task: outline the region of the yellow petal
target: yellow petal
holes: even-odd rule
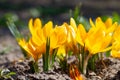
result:
[[[59,46],[58,43],[58,38],[56,33],[54,32],[53,32],[50,37],[50,48],[53,49],[57,48]]]
[[[112,46],[108,47],[98,52],[104,52],[108,51],[112,49]]]
[[[95,26],[91,18],[90,18],[89,22],[90,20],[90,24],[92,27],[96,27]]]
[[[34,30],[33,26],[34,28],[33,23],[33,19],[30,19],[29,22],[29,26],[28,24],[29,28],[29,29],[32,35],[34,33],[33,30]]]
[[[31,56],[35,59],[33,60],[38,61],[38,59],[42,56],[41,49],[39,46],[34,45],[34,44],[31,40],[31,38],[28,44],[28,48],[30,52],[28,53],[32,55]]]
[[[42,28],[41,30],[37,31],[39,30],[36,31],[32,37],[32,41],[35,42],[33,43],[39,46],[44,43],[46,42],[46,38],[44,36]]]
[[[95,25],[96,23],[96,27],[104,29],[106,29],[106,25],[104,23],[99,16],[96,20]]]
[[[120,26],[118,27],[117,27],[114,33],[113,38],[114,39],[112,43],[112,48],[111,53],[112,57],[119,58],[120,58],[120,34],[119,36],[120,32]]]
[[[52,21],[49,21],[48,24],[47,22],[43,28],[44,35],[47,40],[47,37],[50,37],[51,34],[53,29],[53,25]]]
[[[97,17],[95,23],[95,24],[102,21],[100,17]]]
[[[111,52],[111,56],[116,58],[120,58],[120,51],[112,50]]]
[[[64,58],[66,55],[65,46],[60,46],[58,49],[57,53],[57,57],[62,60],[64,60]]]
[[[108,28],[106,32],[106,33],[110,33],[113,34],[113,33],[118,26],[117,22],[116,22]]]
[[[42,55],[39,47],[35,46],[34,43],[33,44],[30,38],[29,42],[25,42],[24,38],[23,40],[22,38],[19,42],[19,45],[29,54],[27,55],[31,55],[35,61],[39,61],[38,60]]]
[[[87,34],[85,29],[83,25],[81,24],[79,24],[77,31],[76,38],[77,42],[81,44],[83,47],[84,45],[84,41],[86,37]]]
[[[65,26],[63,24],[62,26],[58,26],[55,28],[55,32],[57,35],[58,39],[58,43],[61,44],[65,43],[67,38],[67,30]]]
[[[111,26],[112,24],[112,20],[113,19],[109,18],[105,21],[105,24],[107,28]]]
[[[33,19],[30,19],[29,22],[29,26],[28,24],[29,28],[29,29],[32,35],[35,33],[36,27],[38,31],[39,30],[40,30],[42,25],[41,20],[37,18],[36,18],[33,24]]]
[[[34,28],[38,27],[41,28],[42,28],[42,23],[40,19],[38,18],[36,18],[34,22]]]
[[[119,41],[120,41],[120,24],[115,30],[115,31],[113,35],[113,39]]]
[[[28,48],[28,44],[24,39],[20,39],[18,43],[19,43],[19,45],[29,54],[27,55],[32,55],[28,53],[32,53],[31,52]]]
[[[26,45],[26,41],[24,39],[20,39],[18,43],[20,46],[25,46]]]
[[[75,21],[72,17],[70,20],[70,25],[75,29],[73,30],[77,31],[77,26]]]
[[[66,42],[67,38],[67,33],[66,28],[63,24],[62,26],[56,26],[53,31],[53,32],[50,37],[50,43],[52,48],[56,48],[62,45]]]

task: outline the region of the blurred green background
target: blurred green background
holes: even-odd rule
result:
[[[112,17],[113,19],[113,21],[117,21],[120,22],[120,15],[119,17],[120,9],[120,0],[0,0],[0,33],[4,33],[2,32],[7,29],[6,20],[7,18],[11,17],[14,21],[18,28],[25,28],[27,26],[29,18],[34,18],[38,17],[42,19],[43,23],[43,24],[48,21],[51,20],[54,22],[54,25],[63,23],[64,22],[69,21],[70,17],[74,17],[77,23],[83,23],[84,25],[88,25],[87,22],[89,18],[93,18],[94,19],[99,16],[104,20],[108,17]]]

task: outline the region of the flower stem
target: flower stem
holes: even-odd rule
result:
[[[39,71],[38,62],[36,61],[31,61],[27,64],[30,66],[30,72],[33,73],[38,73]]]
[[[35,74],[36,73],[40,72],[39,71],[38,62],[34,62],[33,65]]]
[[[83,74],[87,75],[86,74],[87,68],[89,57],[90,59],[91,55],[90,53],[84,60],[83,69]]]

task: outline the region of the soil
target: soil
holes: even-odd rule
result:
[[[55,63],[54,68],[51,70],[47,72],[43,72],[41,66],[42,68],[42,61],[40,58],[39,63],[39,67],[41,71],[40,72],[36,74],[37,73],[32,73],[32,71],[30,71],[30,65],[29,67],[31,60],[25,60],[19,47],[14,37],[10,34],[5,34],[5,36],[1,36],[1,33],[0,35],[0,54],[1,52],[0,57],[0,69],[3,69],[15,72],[16,74],[12,76],[8,79],[5,80],[72,80],[67,73],[63,71],[57,63]],[[86,77],[86,80],[120,80],[120,61],[119,59],[107,58],[102,61],[107,65],[103,66],[104,65],[100,61],[96,63],[96,68],[95,72],[91,71],[88,71],[88,73]],[[2,34],[4,34],[3,32]],[[1,78],[0,80],[2,80]]]

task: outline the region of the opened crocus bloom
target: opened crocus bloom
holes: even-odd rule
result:
[[[67,32],[65,31],[67,31],[65,26],[63,25],[58,27],[57,25],[54,29],[53,26],[53,25],[52,21],[50,21],[47,23],[42,27],[42,23],[40,19],[36,18],[34,22],[32,21],[34,20],[30,19],[29,24],[29,29],[32,35],[28,42],[27,43],[24,39],[19,41],[20,46],[28,52],[34,59],[36,61],[40,58],[42,54],[46,52],[46,42],[48,37],[50,40],[50,51],[52,51],[54,49],[58,48],[58,47],[63,45],[66,41]]]
[[[111,56],[116,58],[120,58],[120,26],[118,26],[115,31],[113,35],[113,40],[112,45]]]
[[[112,24],[111,19],[109,19],[104,23],[101,19],[99,16],[96,20],[95,25],[91,19],[90,20],[90,25],[92,26],[88,32],[85,31],[87,30],[85,30],[83,25],[81,24],[80,23],[77,30],[77,34],[76,38],[77,42],[83,46],[85,46],[86,49],[92,54],[98,53],[100,52],[104,52],[111,49],[112,48],[108,46],[110,45],[112,38],[112,34],[116,27],[117,27],[117,23]]]
[[[29,23],[29,28],[32,35],[32,39],[33,43],[40,47],[43,51],[44,54],[46,51],[45,49],[46,43],[47,38],[49,38],[53,30],[53,23],[50,21],[47,23],[42,27],[41,20],[37,18],[37,20],[36,18],[33,25],[32,18]],[[36,21],[37,21],[37,22],[36,23]]]
[[[37,18],[37,20],[36,18],[33,25],[33,21],[34,20],[30,19],[29,24],[29,29],[32,35],[32,36],[27,43],[24,39],[22,39],[19,41],[19,45],[25,50],[26,50],[28,54],[32,56],[35,61],[39,61],[38,60],[42,55],[42,54],[45,50],[45,37],[44,39],[42,28],[41,30],[42,25],[41,20]],[[42,34],[39,33],[40,31],[41,33]]]

